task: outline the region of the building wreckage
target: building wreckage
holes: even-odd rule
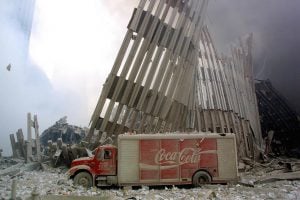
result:
[[[256,90],[253,75],[252,49],[253,39],[252,33],[244,39],[240,39],[238,44],[231,47],[231,55],[220,57],[216,50],[213,40],[204,20],[207,10],[208,0],[159,0],[141,0],[134,10],[128,25],[126,34],[111,71],[106,80],[90,122],[90,128],[81,144],[73,146],[60,138],[55,141],[49,140],[43,148],[48,158],[50,157],[53,163],[59,163],[59,158],[68,166],[73,159],[87,154],[86,147],[92,150],[102,142],[110,140],[115,143],[118,135],[127,132],[144,134],[153,133],[180,132],[235,133],[236,137],[239,159],[247,157],[253,159],[258,159],[260,154],[264,152],[265,143],[261,129],[260,119],[269,120],[275,118],[264,114],[266,104],[271,105],[269,100],[263,97],[261,89]],[[27,141],[25,141],[21,129],[17,133],[17,143],[13,135],[10,135],[14,157],[24,157],[27,161],[34,160],[40,161],[42,157],[39,138],[37,117],[32,121],[29,113],[28,120]],[[35,130],[35,141],[31,136],[31,127]],[[257,95],[259,100],[260,115],[258,108]],[[257,88],[263,88],[259,84]]]

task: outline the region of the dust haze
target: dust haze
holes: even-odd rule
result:
[[[78,107],[84,100],[77,96],[75,98],[71,91],[60,92],[54,89],[48,79],[43,72],[31,62],[28,51],[29,47],[29,43],[16,18],[17,7],[11,0],[6,3],[3,1],[0,7],[0,82],[0,94],[1,98],[0,111],[0,146],[4,151],[4,155],[11,155],[11,148],[9,138],[9,134],[15,134],[18,128],[22,128],[26,138],[26,118],[27,112],[38,115],[40,128],[40,132],[47,128],[62,116],[72,113],[80,117],[84,108]],[[11,67],[10,71],[6,70],[9,63]]]
[[[296,0],[289,0],[285,1],[279,0],[218,0],[210,2],[207,22],[216,41],[219,50],[226,51],[230,43],[235,42],[237,38],[251,32],[254,34],[254,70],[256,79],[270,79],[275,88],[281,93],[292,107],[299,115],[300,109],[300,59],[299,55],[300,43],[300,1]]]

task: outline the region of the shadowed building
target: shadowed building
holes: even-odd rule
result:
[[[262,127],[262,134],[264,138],[268,137],[267,133],[271,130],[275,131],[274,132],[274,136],[271,142],[273,146],[280,146],[281,151],[276,153],[285,153],[285,151],[289,152],[293,149],[299,147],[299,141],[300,125],[299,118],[296,112],[290,107],[288,103],[272,85],[269,80],[264,80],[256,82],[256,92],[258,100],[258,104],[260,115],[260,119]],[[300,155],[299,151],[297,154]]]

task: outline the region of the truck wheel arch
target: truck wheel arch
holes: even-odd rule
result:
[[[193,174],[192,179],[192,184],[196,187],[198,187],[206,183],[210,183],[212,182],[212,178],[211,174],[206,170],[204,169],[200,169],[198,170]]]
[[[88,170],[86,169],[78,169],[71,177],[70,175],[70,179],[74,179],[74,177],[78,174],[82,172],[87,172],[88,173],[93,177],[92,173]]]
[[[68,173],[70,178],[75,176],[78,172],[84,170],[90,173],[91,174],[92,174],[91,169],[89,166],[85,165],[79,165],[72,167],[67,171],[67,175]]]

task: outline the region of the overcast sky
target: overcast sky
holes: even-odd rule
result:
[[[18,128],[22,128],[26,136],[26,113],[31,112],[38,115],[41,132],[63,116],[68,116],[69,123],[81,126],[88,126],[89,120],[99,96],[103,84],[112,66],[126,31],[126,27],[133,11],[133,7],[137,5],[138,0],[115,0],[111,1],[97,0],[37,0],[29,51],[29,59],[32,64],[24,65],[22,61],[23,57],[21,51],[23,35],[9,16],[15,11],[13,7],[0,7],[0,91],[1,97],[0,114],[0,148],[4,149],[6,154],[10,153],[9,133],[16,133]],[[300,0],[216,0],[210,2],[207,22],[220,52],[226,51],[226,47],[240,36],[253,32],[255,40],[255,73],[259,79],[271,79],[275,86],[299,112],[300,111],[299,98],[300,75],[299,56],[300,42],[299,36]],[[9,63],[13,64],[11,71],[7,71],[6,67]]]

